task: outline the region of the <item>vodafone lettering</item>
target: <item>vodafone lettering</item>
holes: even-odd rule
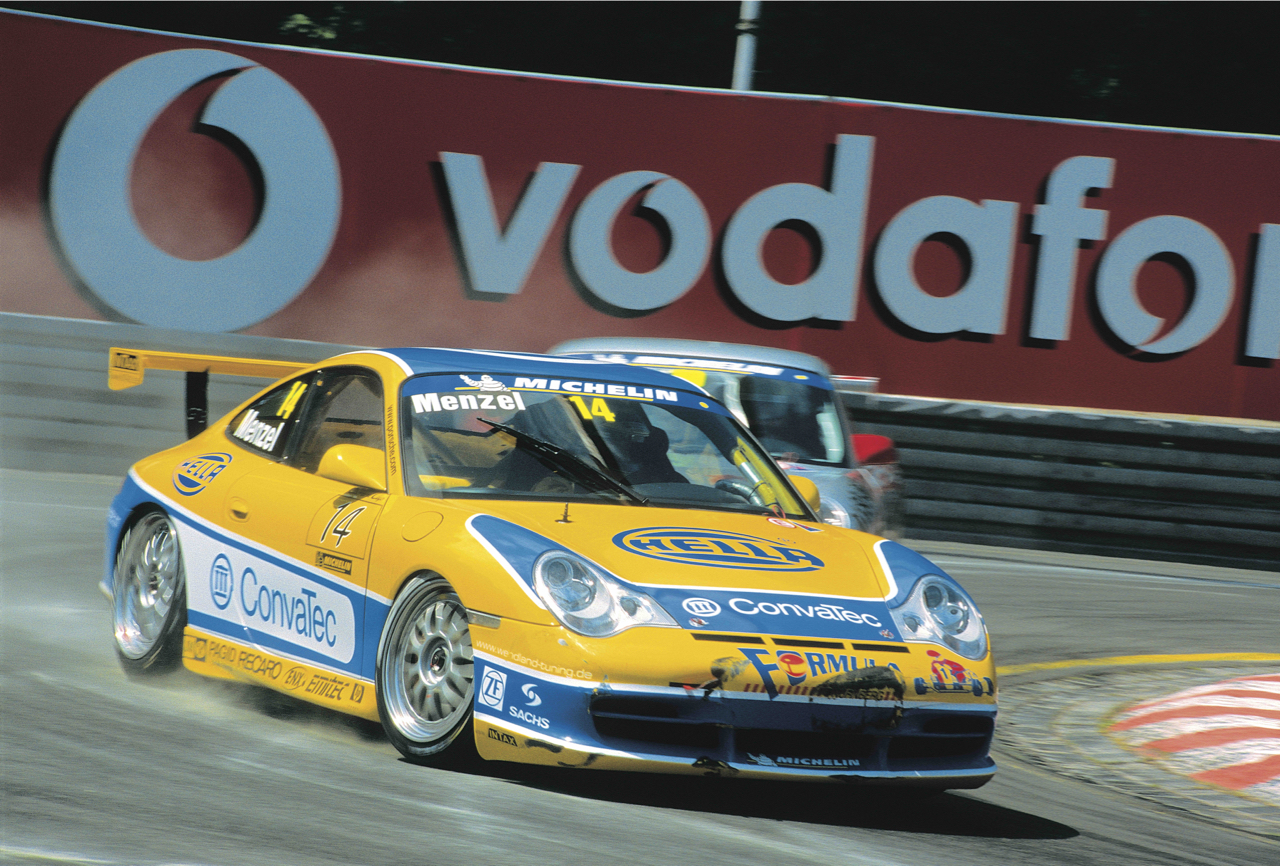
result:
[[[242,57],[221,51],[189,49],[157,53],[127,64],[98,84],[75,108],[60,135],[49,177],[49,207],[52,226],[61,250],[84,284],[113,311],[143,324],[213,332],[237,330],[277,312],[305,288],[327,257],[340,215],[340,186],[336,157],[323,124],[307,101],[279,75]],[[168,103],[207,78],[231,73],[204,108],[199,122],[230,135],[252,154],[267,190],[263,210],[248,238],[231,253],[209,261],[189,261],[161,251],[139,228],[129,193],[133,160],[149,128]]]
[[[319,116],[277,74],[226,52],[191,49],[158,53],[131,63],[102,82],[74,111],[60,139],[51,173],[50,198],[54,229],[64,252],[88,287],[110,306],[143,323],[229,331],[282,309],[316,271],[330,245],[340,215],[338,165]],[[1123,343],[1154,356],[1185,352],[1204,342],[1221,326],[1239,295],[1231,253],[1211,228],[1181,215],[1156,214],[1113,232],[1107,211],[1084,204],[1089,191],[1110,188],[1122,171],[1113,158],[1080,154],[1054,166],[1029,230],[1040,239],[1027,335],[1036,340],[1069,341],[1080,242],[1108,241],[1096,278],[1096,305],[1106,328]],[[719,262],[729,290],[747,311],[775,322],[855,320],[876,141],[870,135],[838,134],[829,187],[783,182],[746,198],[724,226]],[[109,191],[125,189],[132,155],[161,105],[212,73],[238,70],[211,105],[205,123],[220,125],[246,142],[263,167],[271,206],[241,250],[214,262],[183,262],[157,251],[134,227],[129,203]],[[925,334],[1005,334],[1020,203],[936,195],[909,204],[888,222],[868,264],[885,310],[902,324]],[[606,309],[626,318],[667,306],[689,291],[710,266],[713,230],[696,189],[661,172],[631,170],[612,176],[585,194],[568,223],[566,246],[572,276]],[[568,202],[583,165],[541,162],[508,220],[498,219],[482,155],[445,151],[439,155],[466,283],[481,298],[519,294]],[[1254,275],[1240,352],[1252,358],[1280,359],[1280,225],[1262,224],[1250,271]],[[664,222],[670,239],[661,264],[642,274],[626,269],[612,249],[611,227],[636,195]],[[1144,309],[1135,289],[1139,268],[1160,254],[1181,257],[1194,279],[1193,302],[1173,326]],[[821,248],[818,267],[798,284],[784,284],[769,273],[759,252],[768,234],[788,221],[809,225]],[[959,239],[972,263],[965,281],[952,295],[936,296],[918,285],[914,261],[923,242],[941,233]],[[229,288],[245,268],[252,268],[254,292],[237,294]],[[246,119],[287,109],[287,119],[259,129]],[[139,291],[158,268],[165,274],[163,296]]]
[[[875,138],[855,135],[837,135],[834,177],[829,190],[802,183],[770,187],[747,200],[726,224],[720,260],[730,290],[750,311],[777,322],[854,321]],[[950,196],[932,196],[905,207],[887,224],[871,264],[882,301],[899,322],[927,334],[1005,334],[1019,203],[1006,201],[974,202]],[[1095,291],[1105,323],[1120,340],[1151,355],[1185,352],[1209,338],[1221,325],[1235,299],[1234,264],[1226,247],[1210,228],[1184,217],[1160,214],[1122,229],[1105,252]],[[1106,239],[1107,212],[1082,204],[1088,191],[1109,187],[1115,172],[1114,159],[1081,155],[1061,162],[1050,174],[1045,204],[1037,205],[1031,231],[1041,238],[1029,336],[1044,340],[1068,340],[1080,241]],[[610,186],[634,173],[610,179],[588,195],[570,228],[570,259],[586,287],[601,300],[632,315],[678,299],[702,275],[700,270],[674,293],[666,269],[679,250],[705,247],[708,238],[705,211],[690,188],[678,184],[689,204],[661,212],[673,240],[664,264],[645,274],[627,273],[625,290],[598,274],[618,271],[607,231],[581,229],[583,210],[598,211],[597,197],[607,192],[613,208],[596,213],[593,226],[611,226],[627,199],[610,193]],[[1242,352],[1257,358],[1280,359],[1280,316],[1268,314],[1280,311],[1280,226],[1263,224],[1255,262],[1254,298]],[[1161,253],[1185,259],[1195,277],[1194,302],[1179,323],[1157,340],[1167,322],[1144,310],[1135,293],[1138,270]],[[821,265],[801,284],[783,284],[769,275],[758,252],[768,233],[789,220],[809,224],[821,240]],[[914,278],[914,258],[922,243],[941,232],[960,238],[974,264],[964,285],[952,295],[940,298],[925,291]],[[512,255],[494,224],[477,231],[478,216],[458,210],[489,199],[472,188],[485,182],[478,172],[459,189],[446,173],[469,273],[493,273],[472,257],[489,261]],[[524,219],[520,228],[539,233],[513,267],[525,274],[544,243],[570,191],[563,183],[558,194],[523,198],[514,217]],[[476,291],[497,293],[520,291],[505,272],[491,284],[472,284]],[[534,175],[547,172],[563,178],[581,167],[543,164]],[[650,177],[654,192],[671,179]],[[464,155],[441,154],[446,163]]]

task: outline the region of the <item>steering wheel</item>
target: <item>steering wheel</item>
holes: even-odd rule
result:
[[[764,507],[764,502],[759,493],[759,487],[765,483],[762,481],[753,487],[740,478],[722,478],[714,484],[715,489],[735,494],[751,504]]]

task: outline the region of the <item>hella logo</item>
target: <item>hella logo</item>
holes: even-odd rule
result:
[[[172,477],[173,486],[182,496],[192,496],[204,490],[232,461],[231,454],[219,453],[205,454],[185,461],[176,468]]]
[[[639,555],[671,562],[710,567],[775,571],[809,571],[821,569],[825,564],[820,558],[806,551],[754,536],[724,531],[679,527],[653,527],[627,531],[614,536],[613,541],[620,548]],[[700,614],[687,607],[690,613]]]

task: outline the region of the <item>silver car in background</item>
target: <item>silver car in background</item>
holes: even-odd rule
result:
[[[768,347],[675,339],[618,337],[569,340],[552,348],[549,353],[660,369],[691,381],[728,407],[749,428],[787,473],[806,476],[816,483],[822,498],[821,518],[828,523],[890,537],[901,536],[903,482],[896,449],[888,437],[854,433],[827,366],[821,359],[804,353]]]

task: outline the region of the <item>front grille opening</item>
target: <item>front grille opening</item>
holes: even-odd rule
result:
[[[853,758],[864,760],[874,752],[878,738],[868,735],[839,732],[782,731],[761,729],[737,729],[735,733],[737,749],[741,752],[780,755],[796,758]]]
[[[671,701],[632,697],[607,696],[597,698],[592,701],[590,711],[594,716],[615,716],[664,718],[673,719],[678,717],[677,708]]]
[[[841,650],[845,648],[845,644],[840,642],[813,640],[789,639],[774,638],[773,643],[778,646],[801,648],[830,649],[834,649]]]
[[[702,641],[714,641],[734,643],[762,644],[766,643],[763,638],[756,636],[728,634],[707,633],[699,632],[690,632],[691,637],[695,640]]]
[[[825,729],[784,730],[754,727],[730,728],[725,723],[729,719],[705,712],[702,702],[681,702],[641,695],[601,694],[591,701],[590,713],[595,730],[603,742],[625,749],[671,750],[672,754],[717,755],[721,760],[754,761],[763,756],[776,760],[830,759],[848,761],[848,766],[870,769],[903,770],[966,766],[982,761],[988,753],[994,731],[994,718],[980,714],[938,713],[907,721],[901,728],[871,725],[872,719],[865,719],[859,728],[831,726]]]
[[[605,716],[594,716],[595,730],[602,738],[612,738],[638,742],[708,750],[717,750],[720,740],[720,727],[709,724],[695,724],[649,719],[624,718]]]
[[[957,714],[945,715],[935,716],[924,721],[921,726],[921,732],[925,734],[946,735],[989,735],[993,733],[995,720],[990,717],[977,715],[968,716]]]
[[[897,761],[955,759],[975,759],[985,755],[988,750],[989,738],[985,736],[898,736],[890,740],[887,758],[891,765]]]
[[[714,724],[680,718],[678,706],[671,701],[635,696],[603,695],[591,701],[590,711],[596,731],[602,738],[627,740],[633,742],[708,750],[714,750],[719,746],[720,738],[719,727]]]

